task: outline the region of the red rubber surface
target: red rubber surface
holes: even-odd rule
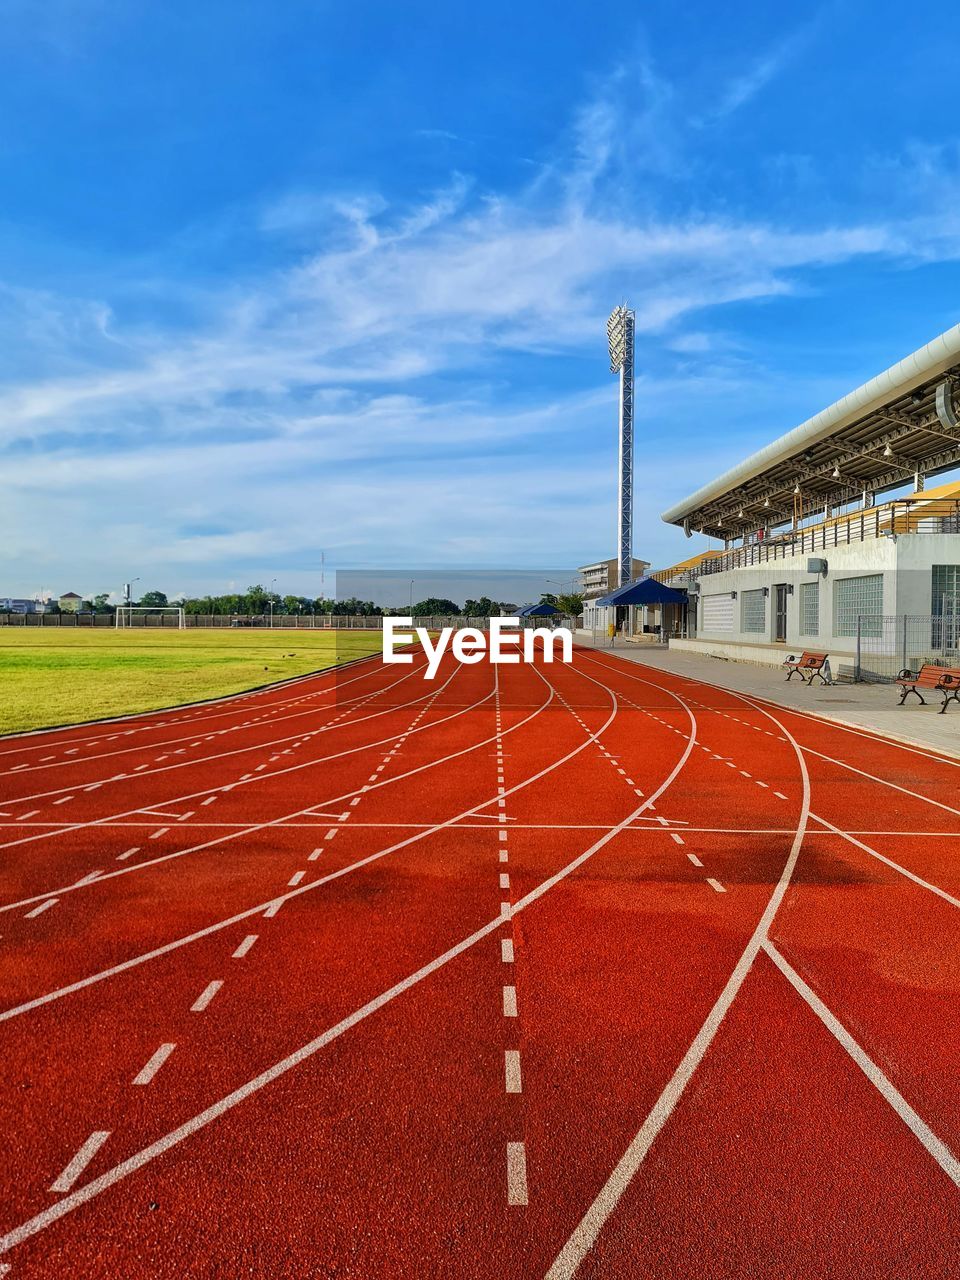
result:
[[[602,654],[578,650],[573,666],[442,666],[439,676],[373,662],[215,704],[0,742],[0,1274],[18,1277],[697,1277],[939,1277],[960,1273],[957,1075],[960,1064],[960,762]]]

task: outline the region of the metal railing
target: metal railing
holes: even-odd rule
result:
[[[675,584],[734,569],[753,566],[885,536],[908,534],[960,534],[960,499],[926,499],[921,496],[902,499],[835,518],[812,527],[758,541],[705,560],[695,567],[671,576],[669,569],[652,575],[662,582]]]

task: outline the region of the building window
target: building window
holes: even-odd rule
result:
[[[800,584],[800,635],[814,637],[819,635],[819,581]]]
[[[857,635],[857,619],[861,618],[861,634],[865,636],[880,636],[883,607],[883,574],[876,574],[836,580],[834,584],[834,634],[838,637],[852,637]]]
[[[745,633],[763,633],[765,629],[765,597],[762,589],[741,592],[741,630]]]
[[[705,632],[720,633],[732,633],[734,629],[734,601],[729,592],[715,594],[703,595],[701,603],[701,630]]]
[[[956,616],[960,609],[960,565],[932,565],[931,600],[931,613],[935,616],[951,615]]]

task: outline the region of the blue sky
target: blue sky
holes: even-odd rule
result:
[[[637,307],[638,429],[637,553],[661,566],[694,549],[657,517],[667,505],[960,319],[960,170],[953,5],[909,6],[841,0],[794,13],[767,4],[647,3],[629,15],[585,5],[313,3],[0,0],[0,594],[115,590],[131,575],[171,593],[227,590],[277,578],[279,590],[318,594],[320,549],[330,568],[572,565],[615,553],[615,381],[606,371],[604,317],[621,298]]]

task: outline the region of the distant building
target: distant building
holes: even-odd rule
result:
[[[593,602],[618,587],[618,562],[616,557],[580,567],[578,571],[581,581],[581,592],[583,599],[583,626],[589,629],[606,627],[610,621],[614,621],[615,610],[595,606]],[[631,581],[643,577],[651,563],[633,557]]]
[[[43,611],[43,605],[34,600],[19,598],[0,598],[0,612],[20,614],[29,614]]]
[[[73,592],[67,592],[59,597],[58,602],[61,612],[75,613],[79,612],[82,604],[82,597]]]

